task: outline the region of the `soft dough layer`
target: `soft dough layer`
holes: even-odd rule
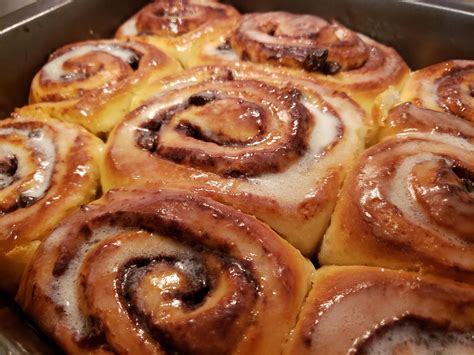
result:
[[[472,243],[474,234],[474,127],[470,122],[448,114],[419,108],[408,103],[393,108],[386,119],[386,126],[380,135],[388,137],[378,144],[366,150],[345,182],[328,230],[324,238],[319,257],[322,264],[356,264],[382,266],[427,272],[443,275],[464,281],[474,282],[474,248]]]
[[[65,220],[43,243],[24,277],[17,300],[46,333],[69,353],[102,353],[162,354],[167,353],[218,354],[280,353],[307,294],[314,268],[300,253],[261,222],[232,208],[188,192],[141,190],[115,190],[106,194],[102,199],[84,207]]]
[[[224,67],[200,67],[156,83],[137,95],[136,109],[126,116],[122,123],[113,131],[108,142],[103,167],[103,185],[106,190],[118,186],[143,184],[196,191],[253,215],[267,223],[306,255],[313,255],[326,228],[345,172],[364,146],[366,115],[347,95],[318,85],[313,82],[288,75],[256,70],[242,66]]]
[[[358,354],[472,354],[474,350],[474,290],[472,286],[445,279],[425,276],[413,273],[361,266],[345,267],[332,267],[322,267],[317,271],[313,280],[313,287],[306,301],[285,353],[298,355],[309,354],[317,355],[330,353],[335,355]]]
[[[91,201],[96,195],[99,183],[99,163],[103,145],[101,141],[81,128],[52,119],[46,120],[21,118],[1,120],[0,126],[0,288],[9,292],[15,292],[26,264],[44,237],[69,213],[80,205]]]
[[[30,105],[16,110],[23,115],[46,117],[52,117],[79,124],[96,134],[102,136],[109,132],[121,117],[129,111],[134,92],[139,88],[145,86],[149,82],[181,70],[179,63],[151,45],[143,43],[114,40],[97,40],[76,43],[65,46],[54,52],[45,65],[34,78],[31,86],[30,97]]]

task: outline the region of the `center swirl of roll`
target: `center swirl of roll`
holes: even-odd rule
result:
[[[369,51],[366,45],[358,35],[338,23],[329,23],[319,17],[307,15],[298,15],[282,12],[271,12],[262,14],[254,14],[245,16],[240,26],[231,38],[232,46],[243,58],[256,62],[277,62],[277,64],[293,67],[299,67],[309,71],[321,71],[332,75],[340,70],[348,70],[361,67],[368,59]]]
[[[136,26],[139,33],[147,35],[176,36],[184,34],[196,29],[207,22],[217,18],[225,16],[225,10],[218,7],[208,6],[201,4],[194,4],[184,0],[173,1],[173,0],[158,1],[146,6],[143,10],[138,13],[137,18]]]
[[[281,90],[256,81],[237,81],[235,82],[208,82],[187,87],[180,92],[169,92],[158,97],[144,109],[137,111],[143,117],[153,117],[143,121],[137,130],[137,144],[152,153],[177,163],[195,167],[224,176],[240,177],[254,176],[284,170],[293,161],[304,154],[313,117],[299,100],[301,94],[295,89]]]
[[[424,161],[413,167],[411,180],[412,188],[418,201],[429,216],[434,221],[439,225],[452,231],[466,241],[471,243],[474,242],[474,236],[471,231],[474,231],[474,192],[473,188],[474,172],[462,166],[462,162],[457,163],[446,159],[440,159],[431,161]]]
[[[238,338],[238,325],[232,327],[232,319],[240,314],[249,314],[256,300],[254,282],[246,275],[239,263],[231,258],[203,251],[201,258],[189,257],[163,256],[150,259],[142,259],[134,260],[122,267],[121,280],[121,296],[128,311],[138,323],[142,324],[153,337],[168,351],[188,352],[193,351],[201,352],[207,348],[196,339],[212,337],[208,331],[216,328],[216,323]],[[227,294],[213,307],[224,307],[226,312],[205,311],[214,304],[215,300],[224,288]],[[216,338],[211,343],[217,344],[223,352],[230,344],[226,345]],[[200,327],[189,326],[190,322],[199,322]]]
[[[472,182],[474,174],[472,145],[461,139],[446,135],[433,134],[421,134],[415,137],[389,141],[379,147],[367,162],[358,178],[363,192],[360,198],[362,208],[368,221],[375,216],[379,223],[389,217],[392,221],[399,220],[400,224],[392,222],[399,230],[390,232],[402,238],[406,235],[400,232],[402,223],[408,228],[418,228],[435,236],[438,242],[457,247],[459,252],[464,252],[473,242],[474,195],[472,191]],[[431,255],[434,252],[417,240],[410,240],[411,244]],[[382,229],[373,227],[377,234],[391,236]]]

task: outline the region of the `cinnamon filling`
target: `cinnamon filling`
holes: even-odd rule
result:
[[[17,204],[18,208],[25,208],[29,207],[35,203],[38,199],[38,198],[31,196],[26,195],[24,194],[20,194],[17,199]]]
[[[17,158],[13,155],[9,155],[4,158],[4,160],[0,160],[0,189],[2,189],[10,185],[13,179],[12,179],[16,172],[18,167],[18,162]]]
[[[461,180],[463,185],[466,192],[470,193],[474,193],[474,172],[471,171],[458,165],[454,165],[452,168],[453,173]]]
[[[139,68],[143,54],[139,46],[126,43],[121,44],[114,41],[91,41],[54,52],[49,61],[40,72],[40,83],[47,92],[41,97],[41,101],[59,101],[71,98],[79,98],[88,93],[116,83],[126,78]]]
[[[93,76],[102,71],[105,67],[104,63],[100,61],[100,57],[104,54],[94,53],[90,53],[80,57],[71,59],[64,63],[63,68],[67,73],[61,75],[61,79],[66,81],[79,80],[84,80]]]
[[[303,63],[303,68],[308,71],[318,71],[322,70],[326,63],[328,55],[328,50],[326,49],[315,49],[306,55],[306,57]]]
[[[231,47],[230,38],[227,38],[224,43],[223,43],[217,47],[217,50],[224,51],[232,50],[231,49]]]
[[[134,71],[138,70],[140,62],[140,57],[138,55],[134,55],[129,58],[128,63],[132,69]]]

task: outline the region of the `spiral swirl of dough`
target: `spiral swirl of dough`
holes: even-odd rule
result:
[[[125,352],[145,354],[184,353],[202,354],[217,353],[275,353],[280,352],[307,293],[313,268],[298,252],[266,226],[251,217],[231,208],[187,192],[140,190],[119,190],[109,192],[104,198],[85,207],[66,220],[52,233],[41,247],[25,276],[17,300],[39,325],[68,352],[112,353]]]

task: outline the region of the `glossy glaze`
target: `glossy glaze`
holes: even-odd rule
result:
[[[279,352],[293,324],[309,287],[309,281],[313,268],[298,252],[268,228],[253,218],[216,202],[185,192],[142,190],[110,191],[100,200],[81,209],[54,231],[40,249],[24,278],[16,300],[54,340],[69,352],[88,351],[92,353],[129,352],[151,353],[190,352],[199,354],[216,351],[220,353]]]
[[[313,288],[308,297],[297,324],[291,335],[285,354],[324,354],[329,351],[333,354],[398,354],[433,353],[439,350],[462,354],[468,354],[474,352],[474,287],[442,278],[428,277],[414,273],[362,266],[342,267],[331,266],[322,268],[317,271],[313,280]]]

